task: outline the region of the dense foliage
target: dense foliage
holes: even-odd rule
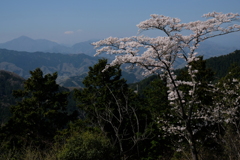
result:
[[[120,38],[111,37],[93,44],[98,47],[97,54],[104,52],[111,54],[119,54],[109,65],[106,59],[102,59],[95,65],[89,68],[88,75],[83,79],[84,89],[75,90],[76,104],[82,114],[75,118],[76,112],[71,111],[72,115],[67,114],[68,93],[60,89],[56,83],[57,73],[44,75],[40,68],[30,72],[31,76],[25,81],[23,90],[14,91],[14,95],[20,100],[17,104],[11,106],[12,115],[7,123],[2,126],[0,130],[1,147],[0,148],[1,158],[8,159],[25,159],[35,148],[40,152],[35,159],[44,159],[49,158],[46,153],[55,153],[50,159],[114,159],[118,160],[135,159],[149,160],[162,159],[217,159],[221,160],[230,159],[239,159],[240,141],[239,127],[240,121],[240,81],[239,77],[240,69],[239,65],[233,64],[222,78],[216,78],[213,71],[207,67],[206,61],[195,52],[201,42],[209,38],[235,32],[240,31],[240,25],[223,25],[238,19],[240,15],[231,13],[225,14],[213,12],[203,15],[209,20],[184,23],[180,23],[180,19],[157,15],[151,15],[152,18],[139,24],[140,31],[151,29],[157,29],[162,31],[168,36],[154,38],[139,36]],[[145,91],[140,85],[141,92],[131,90],[122,77],[120,65],[126,63],[136,64],[145,69],[145,74],[157,73],[160,77],[152,81]],[[184,60],[187,67],[179,71],[174,70],[174,63],[177,58]],[[192,31],[190,35],[186,36],[178,33],[184,30]],[[147,49],[142,53],[138,53],[141,46]]]
[[[12,94],[13,89],[14,90],[17,90],[23,88],[23,83],[24,79],[17,75],[11,72],[1,70],[0,73],[0,124],[2,125],[7,122],[11,114],[10,113],[10,106],[16,103],[16,100]]]
[[[228,73],[228,68],[232,65],[230,64],[237,63],[235,64],[240,65],[240,50],[237,50],[229,54],[217,57],[214,57],[207,59],[206,64],[207,67],[212,69],[215,73],[216,78],[219,79],[223,77]]]
[[[66,111],[67,102],[67,98],[68,92],[59,92],[59,86],[56,84],[57,72],[52,75],[48,74],[44,76],[42,71],[38,68],[34,71],[30,71],[32,76],[24,82],[24,89],[14,91],[13,95],[17,98],[19,98],[19,102],[15,105],[11,106],[11,111],[12,115],[9,120],[1,129],[2,133],[1,137],[9,142],[9,147],[13,146],[17,147],[21,147],[24,145],[29,146],[29,145],[41,147],[45,147],[52,144],[54,136],[56,135],[58,130],[64,129],[70,119]]]
[[[85,88],[77,93],[79,103],[79,107],[86,113],[86,118],[92,125],[100,128],[106,135],[111,140],[111,144],[116,147],[119,153],[119,156],[127,158],[127,157],[136,158],[143,154],[140,151],[142,147],[141,145],[142,141],[148,139],[150,133],[148,133],[152,126],[151,121],[147,121],[146,119],[151,119],[150,114],[147,109],[142,105],[143,101],[131,90],[129,89],[125,79],[121,79],[121,73],[120,66],[111,67],[108,72],[102,72],[102,71],[107,63],[107,59],[101,59],[99,63],[89,68],[90,70],[87,77],[83,81]]]
[[[187,142],[176,137],[174,134],[166,136],[166,132],[161,129],[161,119],[170,120],[174,123],[178,122],[170,116],[171,110],[167,94],[168,89],[165,81],[153,76],[138,83],[140,91],[134,93],[127,85],[125,80],[121,78],[121,71],[118,65],[107,72],[101,72],[107,62],[104,58],[97,64],[89,69],[89,73],[82,83],[86,86],[83,90],[76,90],[75,94],[78,100],[71,105],[78,105],[79,109],[73,107],[69,113],[73,113],[74,109],[81,111],[78,120],[73,121],[67,114],[67,100],[67,92],[59,88],[55,82],[57,74],[43,76],[41,70],[37,69],[31,72],[32,76],[24,84],[23,90],[16,91],[14,95],[20,98],[17,105],[12,105],[12,116],[8,122],[1,128],[1,159],[14,158],[15,155],[20,159],[25,159],[28,157],[46,159],[99,159],[142,159],[146,160],[165,159],[183,159],[190,156],[188,149]],[[197,134],[204,143],[198,146],[198,153],[202,159],[227,159],[230,157],[237,157],[238,147],[240,143],[237,139],[239,138],[238,131],[238,121],[230,125],[227,123],[219,123],[219,125],[206,128]],[[204,92],[205,82],[214,81],[214,76],[212,71],[206,67],[206,61],[200,58],[200,61],[192,66],[199,71],[197,75],[202,84],[197,93],[204,104],[212,103],[210,99],[226,97],[223,93],[217,92],[218,97],[210,93]],[[227,87],[225,84],[231,84],[230,79],[235,79],[239,78],[239,65],[235,65],[230,66],[228,74],[219,80],[219,86],[225,87],[225,89],[234,89],[236,85]],[[179,73],[178,79],[184,80],[190,78],[186,69],[182,69]],[[208,132],[216,133],[215,137],[208,137],[203,136]],[[189,90],[188,86],[182,86],[182,90]],[[229,99],[236,100],[236,97],[227,97]],[[32,104],[41,104],[40,108]],[[180,149],[180,147],[182,152],[175,152]],[[213,131],[218,128],[218,132]],[[187,98],[191,99],[191,95]]]

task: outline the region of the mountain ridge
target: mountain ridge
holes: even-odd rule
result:
[[[0,49],[0,70],[4,70],[8,71],[13,72],[26,79],[29,78],[30,74],[29,71],[35,70],[36,68],[40,68],[43,72],[45,74],[57,72],[58,74],[58,78],[57,80],[59,83],[69,78],[69,77],[80,76],[88,72],[90,67],[97,63],[100,57],[94,57],[84,54],[66,54],[56,53],[36,52],[14,51],[15,50]],[[124,77],[131,83],[141,80],[141,78],[135,70],[133,71],[123,69],[124,71]]]
[[[43,70],[44,74],[58,72],[59,76],[59,79],[70,76],[74,76],[79,75],[88,71],[88,67],[94,65],[98,60],[98,58],[89,56],[84,54],[68,54],[52,53],[36,52],[32,52],[16,51],[4,49],[0,49],[0,69],[2,70],[6,70],[12,72],[13,72],[24,78],[28,78],[30,74],[29,73],[30,70],[33,70],[37,68],[41,68]]]
[[[19,37],[4,43],[0,43],[0,48],[5,49],[18,51],[35,52],[44,52],[55,53],[72,54],[76,54],[83,53],[87,55],[92,56],[96,53],[96,49],[93,48],[95,47],[91,45],[92,42],[99,41],[97,40],[90,40],[82,42],[80,42],[68,47],[58,43],[44,39],[37,39],[35,40],[26,36],[21,36]],[[232,52],[233,50],[240,49],[240,48],[236,47],[227,47],[211,41],[205,41],[200,45],[198,50],[196,51],[199,52],[199,55],[204,55],[205,58],[211,58],[209,57],[224,55],[224,54]],[[109,58],[109,56],[108,55],[104,55],[104,56]]]
[[[65,46],[49,40],[43,39],[33,39],[26,36],[21,36],[19,37],[14,39],[6,42],[4,43],[0,43],[0,48],[5,49],[18,51],[35,52],[44,52],[55,53],[72,54],[76,54],[83,53],[87,55],[93,56],[95,54],[95,50],[93,46],[90,44],[95,41],[93,40],[86,41],[84,42],[80,42],[75,44],[70,47]]]

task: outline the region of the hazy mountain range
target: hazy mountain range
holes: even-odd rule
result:
[[[33,70],[37,68],[41,68],[45,74],[50,73],[58,72],[59,77],[66,77],[79,75],[84,73],[88,71],[88,67],[93,65],[98,62],[98,58],[89,56],[84,54],[66,54],[54,53],[36,52],[14,51],[12,50],[0,49],[0,69],[10,71],[16,73],[22,77],[24,78],[28,78],[30,74],[29,73],[30,70]]]
[[[5,49],[19,51],[35,52],[39,51],[40,52],[59,53],[70,54],[83,53],[87,55],[92,56],[94,55],[96,51],[92,45],[90,44],[98,40],[91,40],[74,44],[73,46],[69,47],[59,44],[55,42],[44,39],[37,39],[35,40],[25,36],[20,37],[4,43],[0,43],[0,48]],[[239,43],[235,41],[234,42],[235,45],[239,47],[228,47],[221,44],[222,45],[209,41],[205,41],[207,42],[202,43],[199,48],[198,50],[199,54],[204,55],[205,58],[209,58],[215,56],[223,55],[231,52],[237,49],[240,49],[240,42]]]
[[[93,46],[90,44],[95,41],[93,40],[87,41],[74,44],[73,46],[69,47],[59,44],[55,42],[44,39],[39,39],[35,40],[25,36],[20,36],[22,37],[19,37],[10,41],[4,43],[0,43],[0,48],[5,49],[18,51],[35,52],[42,52],[57,53],[74,54],[83,53],[92,56],[95,54],[95,50]]]
[[[0,49],[0,70],[4,70],[8,71],[13,72],[26,79],[26,78],[30,77],[29,71],[32,71],[40,67],[44,74],[58,72],[58,83],[62,84],[66,80],[68,81],[67,86],[76,83],[74,82],[70,83],[69,81],[75,81],[79,75],[82,79],[89,70],[89,67],[92,66],[98,62],[99,57],[95,57],[89,56],[85,54],[65,54],[57,53],[35,52],[17,51],[4,49]],[[128,83],[132,83],[140,80],[143,78],[136,68],[135,70],[124,70],[122,74],[124,78],[128,80]],[[74,80],[71,80],[71,77],[74,77]]]
[[[69,87],[74,86],[82,86],[81,80],[85,77],[89,67],[97,63],[99,57],[93,57],[95,50],[91,43],[98,40],[82,42],[76,44],[70,47],[65,46],[48,40],[42,39],[35,40],[25,36],[20,37],[4,43],[0,43],[0,70],[4,70],[16,73],[20,76],[24,78],[28,78],[30,76],[29,71],[37,68],[41,68],[45,74],[48,73],[58,72],[58,82],[61,84]],[[199,54],[204,56],[204,58],[209,58],[227,54],[234,51],[239,48],[233,47],[227,47],[208,41],[202,44],[198,50]],[[141,75],[141,71],[139,68],[132,70],[125,70],[123,67],[123,77],[128,80],[128,83],[136,82],[145,78]],[[176,68],[180,68],[184,66],[184,62],[177,60],[175,64]]]

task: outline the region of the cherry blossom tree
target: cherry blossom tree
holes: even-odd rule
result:
[[[142,22],[137,25],[140,33],[147,30],[160,30],[167,36],[159,36],[154,38],[141,35],[137,36],[121,38],[110,37],[92,44],[97,48],[96,56],[103,53],[116,55],[114,60],[104,68],[103,72],[112,66],[128,63],[138,66],[144,69],[143,74],[148,75],[155,73],[166,79],[168,90],[168,99],[170,104],[172,116],[179,121],[176,123],[172,123],[168,120],[160,119],[159,122],[167,134],[174,134],[184,139],[188,142],[193,159],[198,160],[196,144],[199,141],[195,135],[204,127],[209,124],[213,125],[218,123],[215,112],[221,112],[227,114],[232,114],[233,113],[223,110],[227,107],[222,107],[213,102],[210,106],[202,103],[197,93],[198,88],[202,83],[196,80],[197,70],[192,67],[192,62],[195,62],[199,60],[196,50],[199,46],[200,43],[210,38],[240,31],[240,25],[236,24],[232,24],[232,22],[240,19],[240,14],[229,13],[225,14],[216,12],[211,12],[213,13],[204,14],[205,21],[197,21],[186,23],[181,23],[180,19],[155,14],[151,15],[151,18]],[[174,72],[174,62],[178,59],[183,59],[186,63],[186,67],[190,76],[190,80],[178,80],[176,75]],[[217,89],[214,85],[209,83],[208,92]],[[182,85],[188,86],[188,92],[185,92],[180,89]],[[191,33],[187,35],[182,34],[180,32]],[[145,48],[144,52],[141,52],[142,48]],[[192,98],[186,98],[190,96]]]

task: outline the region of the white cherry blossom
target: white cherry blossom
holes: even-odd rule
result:
[[[232,24],[232,22],[240,19],[240,14],[228,13],[226,14],[215,12],[202,15],[208,20],[202,21],[196,21],[182,24],[180,19],[155,14],[151,15],[151,18],[138,24],[139,32],[155,29],[163,32],[166,35],[161,37],[159,36],[154,38],[145,36],[137,36],[121,38],[111,37],[99,41],[92,44],[97,48],[96,56],[103,53],[116,55],[115,59],[108,65],[107,65],[103,71],[107,71],[108,67],[127,63],[134,64],[144,69],[143,75],[149,75],[155,73],[159,74],[166,79],[168,90],[168,98],[171,109],[171,115],[166,117],[178,119],[179,123],[172,123],[166,120],[162,116],[157,122],[163,124],[161,129],[165,131],[166,135],[171,134],[179,135],[180,139],[184,139],[189,143],[193,157],[193,159],[197,160],[198,158],[196,151],[196,143],[201,141],[195,137],[201,130],[204,127],[218,124],[223,122],[232,123],[237,118],[235,113],[239,110],[240,102],[240,97],[235,90],[230,90],[228,84],[225,84],[225,91],[210,83],[209,82],[207,91],[217,95],[218,94],[226,94],[220,101],[217,96],[213,100],[216,104],[204,106],[198,97],[196,91],[200,83],[196,81],[196,75],[199,71],[193,69],[191,63],[199,60],[197,57],[198,53],[196,51],[202,41],[218,36],[240,31],[240,25],[236,24]],[[186,62],[186,66],[191,79],[190,81],[178,81],[174,72],[174,62],[178,59],[182,59]],[[183,93],[179,88],[180,85],[185,85],[190,88],[188,93]],[[238,83],[237,87],[240,87],[239,83],[237,79],[233,79],[232,83]],[[183,31],[188,31],[189,35],[184,35],[180,33]],[[210,135],[206,135],[206,137],[216,136],[216,133],[211,133]],[[140,49],[144,49],[144,51],[140,53]],[[235,98],[225,98],[230,96]],[[188,98],[191,95],[191,99]]]

